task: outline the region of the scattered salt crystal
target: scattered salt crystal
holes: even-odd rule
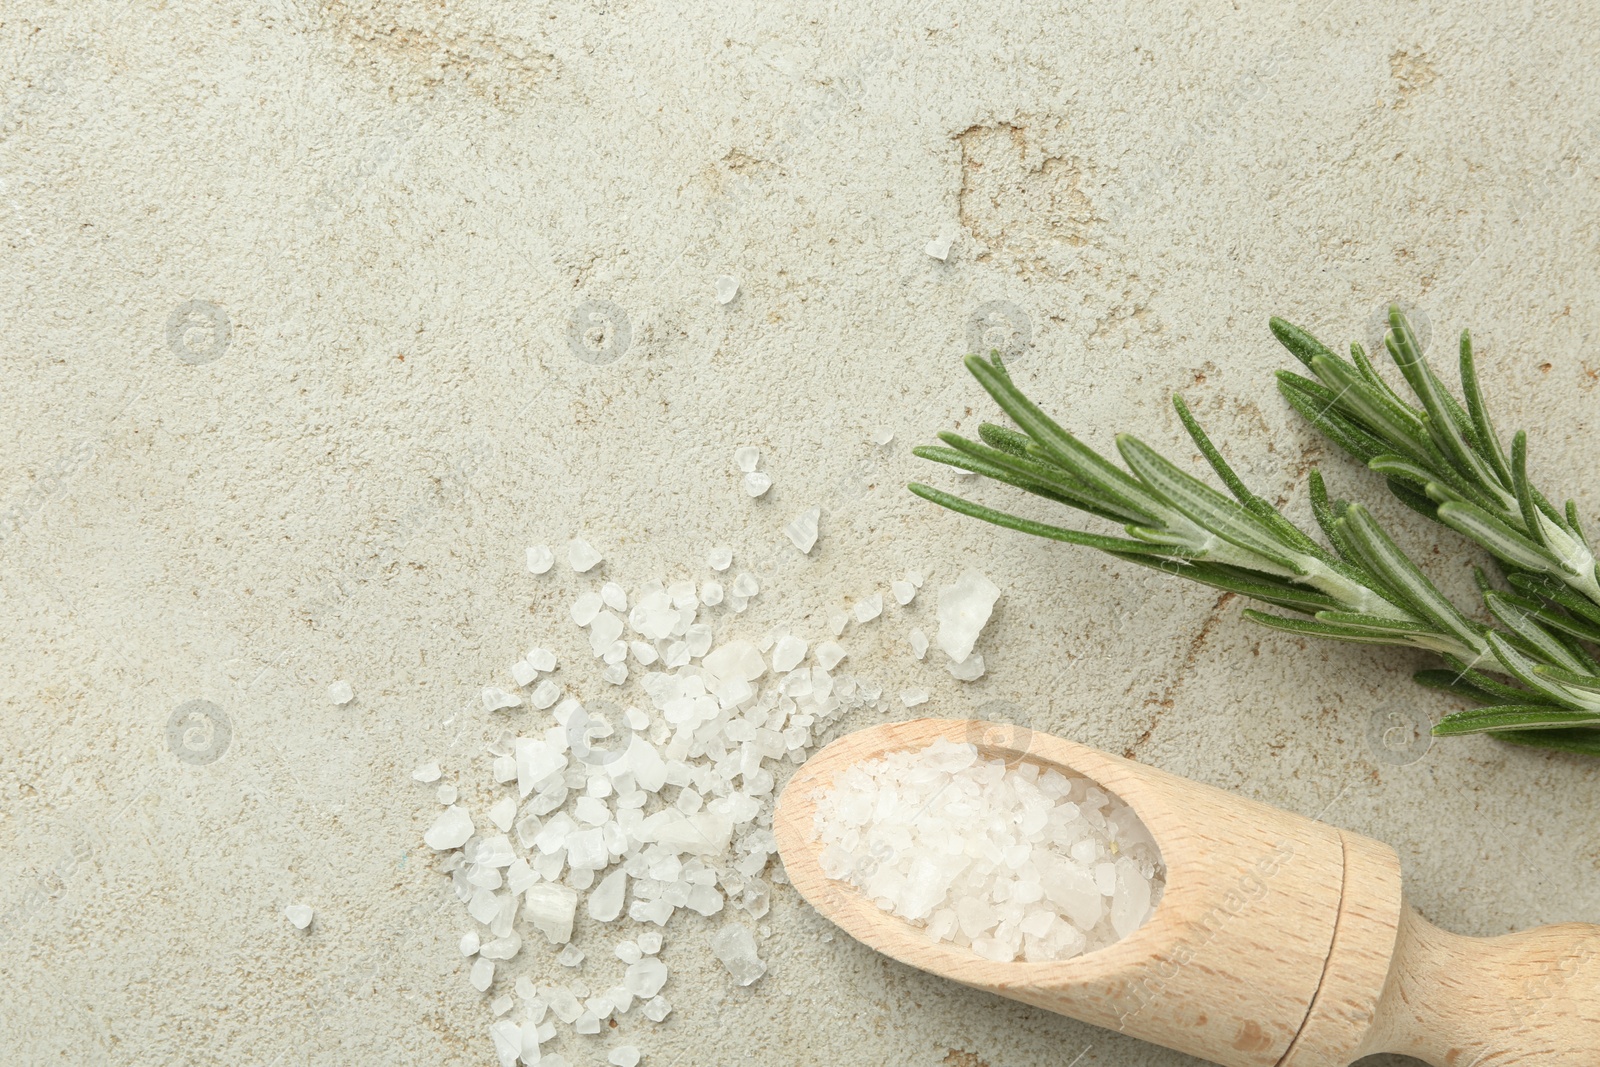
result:
[[[492,804],[488,810],[488,817],[493,824],[504,833],[509,831],[515,818],[517,806],[515,799],[507,796]],[[511,778],[515,778],[515,762],[513,758]]]
[[[493,761],[493,776],[495,781],[500,784],[505,784],[515,780],[517,776],[516,761],[510,756],[500,756]]]
[[[929,646],[928,639],[920,627],[913,627],[908,636],[909,644],[916,658],[920,660],[925,656]]]
[[[829,627],[831,632],[836,636],[841,636],[848,625],[850,617],[848,613],[841,611],[831,615],[829,619]]]
[[[785,635],[777,641],[772,653],[772,665],[774,672],[785,673],[794,669],[805,657],[807,645],[803,639],[790,635]]]
[[[799,514],[784,528],[784,532],[797,549],[806,554],[810,553],[818,538],[818,524],[820,517],[820,508],[814,507]]]
[[[628,966],[624,975],[623,984],[636,998],[647,999],[655,995],[661,988],[668,976],[668,968],[660,960],[650,955]]]
[[[650,930],[640,934],[636,940],[640,951],[646,955],[653,955],[661,950],[663,940],[663,936],[660,931]]]
[[[640,1053],[636,1046],[628,1045],[622,1045],[615,1048],[608,1054],[608,1063],[616,1067],[636,1067],[640,1061]]]
[[[619,867],[606,875],[589,895],[587,901],[587,909],[591,918],[601,922],[609,922],[615,920],[621,913],[625,899],[627,874],[623,868]]]
[[[874,594],[857,602],[854,606],[853,612],[857,623],[865,623],[877,618],[881,614],[883,606],[883,599],[881,594]]]
[[[710,946],[713,953],[723,964],[739,986],[749,986],[765,973],[766,965],[759,959],[754,939],[748,928],[738,923],[729,923],[724,925],[711,937]]]
[[[900,700],[905,707],[912,707],[920,705],[928,701],[929,695],[926,690],[918,688],[912,688],[900,691]]]
[[[955,584],[939,587],[937,612],[939,627],[936,637],[937,644],[956,663],[962,663],[970,654],[979,634],[989,619],[994,605],[1000,594],[1000,589],[978,571],[968,568]]]
[[[909,604],[914,598],[918,588],[909,581],[898,580],[891,583],[891,591],[897,603],[903,606]]]
[[[412,773],[412,779],[422,783],[432,783],[438,780],[441,775],[440,766],[436,763],[429,763],[418,766]]]
[[[823,641],[817,647],[814,654],[817,664],[823,671],[831,671],[846,655],[846,651],[842,645],[834,641]]]
[[[648,1019],[654,1022],[662,1022],[672,1010],[670,1004],[662,997],[657,995],[646,1002],[641,1010],[643,1015]]]
[[[568,987],[552,987],[541,991],[542,998],[546,1000],[550,1008],[563,1023],[571,1024],[579,1017],[583,1009],[575,994]]]
[[[961,681],[973,681],[983,676],[985,672],[985,665],[982,655],[978,653],[972,653],[963,661],[959,663],[952,662],[947,664],[947,669],[952,676]]]
[[[760,588],[759,583],[755,576],[747,571],[738,573],[730,589],[731,593],[735,596],[747,598],[753,597],[758,593]]]
[[[852,883],[881,908],[925,929],[931,941],[950,942],[994,961],[1067,959],[1124,938],[1148,918],[1164,887],[1165,874],[1156,845],[1130,808],[1083,778],[1022,763],[1008,769],[1002,760],[982,760],[975,746],[941,740],[917,751],[892,753],[841,772],[818,801],[814,820],[827,877]]]
[[[537,670],[544,673],[548,673],[556,669],[556,661],[553,651],[541,648],[533,648],[527,654],[527,662]]]
[[[569,887],[552,883],[539,883],[530,887],[525,894],[524,912],[530,921],[553,944],[564,944],[570,941],[577,900],[577,892]]]
[[[758,498],[765,494],[771,487],[772,481],[769,475],[764,472],[753,472],[745,474],[743,481],[743,489],[750,498]]]
[[[720,275],[715,278],[714,285],[715,294],[718,304],[728,305],[737,295],[739,288],[739,282],[734,277],[727,275]]]
[[[504,994],[495,999],[491,1004],[491,1013],[497,1017],[505,1015],[515,1004],[515,998],[509,994]]]
[[[521,1054],[523,1045],[521,1029],[516,1023],[510,1020],[499,1020],[491,1025],[490,1032],[501,1067],[514,1067]],[[503,998],[497,998],[492,1006],[498,1007]],[[502,1015],[505,1011],[494,1011],[495,1016]]]
[[[642,954],[637,943],[630,939],[618,943],[613,952],[624,964],[632,964],[637,962],[642,958]]]
[[[731,547],[723,546],[716,546],[709,551],[708,558],[708,564],[711,569],[718,571],[726,570],[731,565],[732,557]]]
[[[424,835],[424,841],[432,848],[439,851],[460,847],[473,835],[474,828],[470,815],[466,809],[453,804],[438,815],[432,826]]]
[[[585,573],[602,561],[601,555],[582,538],[575,538],[568,544],[568,556],[569,564],[573,570],[579,573]]]
[[[298,929],[303,930],[307,928],[313,919],[314,911],[310,906],[299,904],[290,904],[285,907],[284,912],[285,917]]]
[[[601,1026],[599,1017],[593,1011],[585,1009],[574,1023],[575,1033],[587,1035],[598,1034]]]
[[[924,250],[927,255],[941,261],[945,261],[951,249],[955,236],[952,232],[929,240]]]
[[[701,602],[708,606],[715,606],[723,602],[724,588],[722,584],[714,580],[707,580],[701,585],[700,598]]]
[[[521,936],[513,931],[506,936],[498,937],[480,946],[480,956],[485,959],[506,960],[514,958],[520,950],[522,942]]]
[[[353,698],[352,684],[345,680],[339,680],[332,683],[328,688],[328,698],[332,704],[342,706],[351,702]]]
[[[759,462],[759,450],[754,446],[745,445],[736,449],[734,453],[734,461],[739,471],[745,473],[755,472]]]
[[[622,586],[613,581],[608,581],[602,587],[600,596],[606,606],[617,612],[627,612],[627,596]]]
[[[545,545],[528,547],[526,551],[527,567],[532,574],[544,574],[550,570],[554,561],[554,555],[551,549]]]
[[[549,679],[544,679],[534,690],[530,698],[530,702],[534,708],[542,710],[548,708],[560,698],[561,688]]]
[[[459,948],[462,955],[469,957],[476,954],[480,947],[480,935],[475,931],[471,931],[463,935],[459,943]]]
[[[880,428],[873,433],[872,438],[873,442],[880,446],[885,446],[891,443],[895,436],[893,431],[886,428]]]
[[[602,680],[614,685],[623,685],[628,677],[628,670],[625,664],[618,663],[606,667],[601,673]]]
[[[489,960],[480,958],[473,963],[470,973],[470,981],[474,988],[481,992],[485,992],[492,983],[495,971],[495,963]]]
[[[600,594],[593,591],[586,591],[579,596],[575,602],[571,605],[570,612],[573,621],[580,626],[588,626],[598,615],[604,603]]]
[[[513,664],[510,671],[514,681],[519,686],[526,686],[532,683],[537,677],[538,671],[524,659]]]
[[[522,702],[521,698],[515,694],[498,687],[489,686],[483,688],[481,696],[483,704],[486,710],[493,711],[520,706]]]
[[[581,965],[585,957],[585,952],[573,945],[569,944],[557,955],[557,963],[564,967],[575,968]]]

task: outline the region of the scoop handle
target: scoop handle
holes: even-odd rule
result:
[[[1600,926],[1578,923],[1547,926],[1493,938],[1467,937],[1447,932],[1429,923],[1408,906],[1403,914],[1390,973],[1361,1055],[1388,1051],[1412,1056],[1436,1067],[1594,1067],[1600,1047]]]

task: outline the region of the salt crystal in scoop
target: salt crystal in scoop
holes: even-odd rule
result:
[[[814,825],[823,848],[819,858],[826,876],[855,885],[882,909],[925,929],[931,941],[953,943],[994,961],[1067,959],[1123,939],[1151,916],[1165,886],[1165,872],[1156,845],[1129,806],[1083,778],[1025,763],[1007,768],[1004,761],[979,759],[976,746],[940,740],[927,747],[857,764],[836,775],[831,788],[818,795]]]

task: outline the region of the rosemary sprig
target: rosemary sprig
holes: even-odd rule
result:
[[[1017,426],[981,425],[978,440],[941,432],[942,445],[917,448],[914,454],[990,478],[1123,526],[1126,538],[1059,526],[1002,512],[916,482],[911,491],[951,510],[1036,536],[1096,548],[1123,559],[1230,591],[1293,615],[1248,609],[1245,614],[1261,624],[1296,633],[1362,643],[1405,645],[1438,654],[1450,669],[1419,672],[1417,681],[1488,706],[1446,716],[1435,728],[1437,735],[1488,732],[1508,742],[1600,755],[1600,664],[1584,643],[1600,640],[1600,604],[1581,582],[1584,558],[1592,585],[1594,564],[1570,503],[1563,518],[1527,483],[1522,435],[1504,464],[1470,369],[1470,344],[1464,342],[1467,406],[1451,399],[1419,356],[1404,317],[1395,311],[1390,351],[1425,405],[1420,411],[1407,405],[1380,379],[1357,347],[1353,364],[1339,360],[1306,332],[1275,319],[1272,329],[1320,378],[1286,377],[1290,401],[1331,438],[1381,472],[1406,503],[1480,541],[1500,558],[1512,591],[1496,590],[1479,572],[1484,601],[1495,623],[1477,622],[1456,609],[1362,505],[1329,498],[1319,471],[1309,476],[1313,514],[1330,547],[1323,547],[1242,483],[1178,396],[1173,401],[1186,429],[1233,498],[1191,476],[1130,434],[1115,438],[1124,469],[1081,442],[1032,403],[1012,381],[998,353],[967,357],[965,365]]]

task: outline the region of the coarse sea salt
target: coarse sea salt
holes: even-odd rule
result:
[[[1003,760],[983,760],[975,746],[940,739],[923,749],[894,753],[846,768],[818,796],[814,822],[824,874],[855,886],[882,909],[924,929],[931,941],[952,943],[993,961],[1066,959],[1102,948],[1129,935],[1151,916],[1165,888],[1165,872],[1156,843],[1130,807],[1088,779],[1024,761],[1008,767]]]
[[[956,583],[940,587],[937,600],[937,615],[939,626],[934,642],[956,663],[964,662],[972,651],[977,638],[988,621],[1000,592],[998,587],[978,571],[970,569],[962,573]]]
[[[820,515],[820,508],[813,507],[796,516],[784,529],[785,534],[801,553],[809,554],[817,541]]]
[[[512,666],[513,687],[485,686],[481,701],[493,726],[486,739],[485,788],[465,788],[471,811],[453,783],[436,787],[443,806],[423,838],[436,852],[436,864],[475,927],[460,943],[462,966],[491,1011],[490,1036],[500,1063],[561,1067],[570,1061],[551,1049],[559,1024],[583,1042],[617,1027],[619,1039],[667,1018],[673,1008],[661,992],[669,980],[662,933],[680,911],[718,919],[709,936],[712,952],[737,984],[752,984],[766,971],[756,937],[765,938],[773,882],[785,882],[770,826],[778,780],[822,741],[835,718],[851,709],[888,710],[881,686],[835,670],[847,659],[845,645],[823,632],[800,632],[792,617],[758,637],[725,632],[764,591],[753,556],[749,570],[651,581],[632,589],[615,580],[576,594],[568,609],[579,630],[560,684],[545,675],[557,669],[554,653],[535,647]],[[600,555],[578,540],[569,545],[568,560],[579,573],[598,564]],[[814,547],[818,508],[802,516],[796,547]],[[713,571],[728,571],[734,553],[719,545],[705,560]],[[439,782],[435,765],[417,769],[418,780]],[[532,710],[509,717],[496,713],[521,703]],[[885,594],[873,595],[870,614],[881,614]],[[587,1063],[604,1048],[591,1046],[576,1058]],[[829,627],[837,637],[850,622],[849,614]],[[595,658],[574,655],[585,644]]]
[[[340,706],[350,703],[353,698],[353,688],[347,680],[337,680],[328,687],[328,696],[331,703]]]
[[[586,573],[602,561],[601,555],[585,540],[581,538],[574,538],[568,545],[568,556],[569,564],[575,572]]]

